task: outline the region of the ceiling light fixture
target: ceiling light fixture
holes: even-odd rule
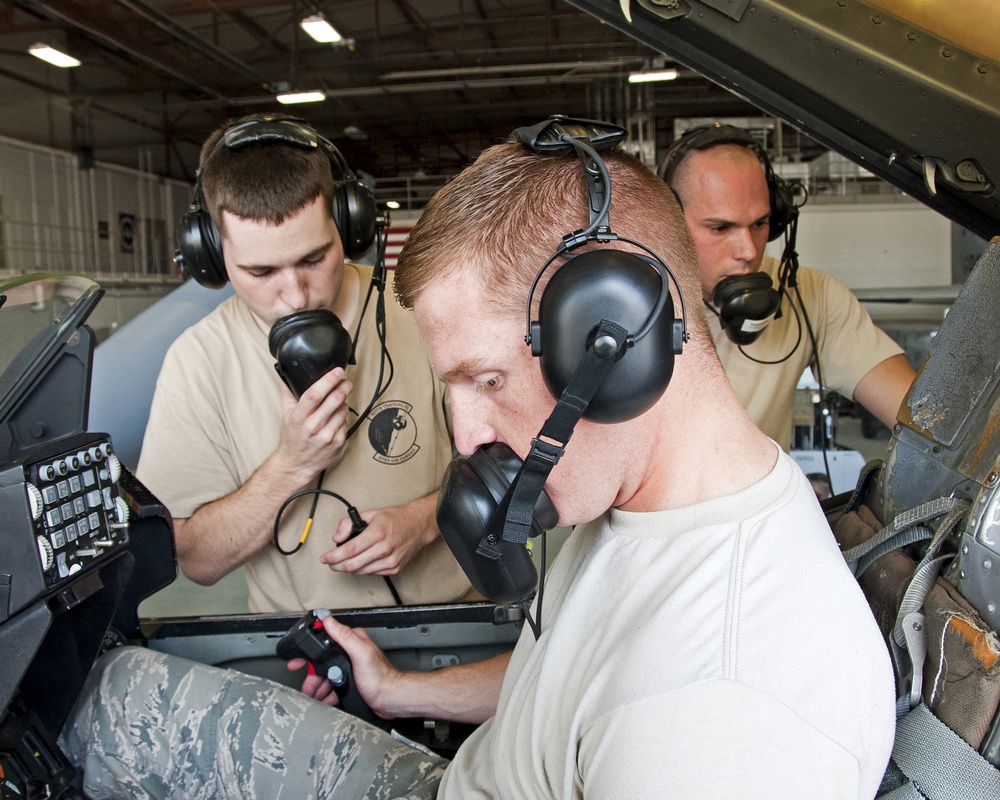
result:
[[[320,43],[335,43],[340,42],[344,39],[339,32],[326,20],[323,14],[319,13],[304,18],[300,22],[300,26],[311,38]]]
[[[44,43],[36,43],[28,48],[28,52],[34,56],[55,66],[63,68],[68,68],[80,66],[81,62],[77,59],[50,46]]]
[[[279,103],[286,104],[292,104],[318,102],[326,100],[326,95],[321,91],[305,91],[301,92],[294,92],[279,94],[274,97]]]
[[[649,70],[630,73],[628,80],[631,83],[639,83],[674,80],[677,79],[679,74],[678,70],[674,68],[668,68],[669,69]]]

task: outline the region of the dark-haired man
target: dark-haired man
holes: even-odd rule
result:
[[[173,516],[179,564],[188,578],[208,586],[242,564],[247,578],[251,611],[297,611],[321,606],[335,608],[382,606],[403,603],[447,602],[464,597],[471,587],[438,532],[433,517],[437,486],[452,453],[444,387],[433,377],[411,315],[389,299],[381,322],[370,268],[344,262],[345,235],[353,249],[359,246],[357,230],[374,224],[374,203],[333,146],[305,124],[290,118],[253,117],[215,131],[203,148],[194,219],[182,220],[182,251],[190,271],[207,286],[230,282],[235,294],[173,342],[160,372],[136,475],[164,502]],[[352,336],[355,363],[326,373],[297,399],[275,372],[267,336],[277,320],[296,313],[323,309],[333,312]],[[334,497],[306,495],[288,506],[276,524],[277,513],[293,494],[317,486],[322,475],[322,490],[334,492],[359,509],[368,527],[354,538],[344,504]]]

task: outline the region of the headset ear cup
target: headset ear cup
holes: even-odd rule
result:
[[[341,238],[346,259],[358,258],[366,254],[371,248],[375,239],[377,215],[375,200],[368,188],[356,180],[349,180],[337,185],[334,190],[332,211],[334,220]]]
[[[178,223],[177,232],[177,250],[176,261],[199,285],[215,289],[221,288],[227,283],[228,278],[224,263],[219,233],[210,216],[199,207],[195,206],[189,209]]]
[[[299,397],[318,379],[336,367],[345,367],[348,363],[352,347],[351,337],[337,316],[327,309],[317,309],[298,312],[281,318],[274,323],[268,337],[269,350],[276,359],[275,369],[292,392]]]
[[[593,334],[602,319],[616,323],[631,333],[639,331],[652,313],[661,292],[661,278],[656,269],[637,255],[614,249],[591,250],[572,258],[555,273],[542,294],[537,325],[541,371],[550,391],[557,399],[569,383],[592,341]],[[622,352],[582,417],[601,423],[621,422],[638,416],[655,403],[667,388],[674,366],[674,321],[673,304],[668,293],[666,304],[646,337]]]
[[[768,241],[774,241],[783,235],[791,221],[798,213],[794,198],[794,190],[792,184],[779,177],[773,175],[769,181],[769,188],[771,207]]]
[[[750,344],[758,338],[773,318],[780,304],[780,295],[773,287],[770,275],[762,272],[755,272],[746,275],[730,276],[719,282],[713,293],[713,302],[718,310],[721,325],[730,339],[740,345]]]
[[[500,539],[501,557],[495,561],[476,552],[489,523],[523,462],[506,444],[495,442],[478,449],[470,457],[459,457],[453,460],[446,469],[438,499],[436,519],[443,537],[475,589],[484,597],[498,604],[520,603],[536,589],[537,573],[526,546]],[[558,524],[558,514],[547,494],[543,490],[535,505],[530,536],[535,537]]]

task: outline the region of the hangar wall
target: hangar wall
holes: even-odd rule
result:
[[[189,204],[191,188],[183,182],[165,179],[148,172],[102,163],[82,167],[74,154],[0,137],[0,271],[9,275],[51,270],[162,281],[179,278],[172,262],[174,224]]]
[[[47,270],[80,272],[94,277],[109,293],[92,323],[101,340],[182,281],[172,260],[175,224],[189,205],[191,186],[141,170],[98,162],[83,166],[73,154],[0,136],[0,278]],[[802,263],[829,271],[851,288],[941,286],[960,282],[984,245],[930,209],[894,190],[871,199],[848,191],[842,196],[814,197],[803,209],[797,244]],[[403,235],[419,212],[400,212],[392,221]],[[768,250],[777,256],[781,244],[772,242]],[[385,181],[388,192],[393,181]]]

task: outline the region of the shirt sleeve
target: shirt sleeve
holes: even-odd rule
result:
[[[803,298],[815,333],[821,375],[817,375],[814,362],[812,370],[818,381],[821,377],[823,385],[853,399],[855,389],[863,377],[872,369],[886,359],[903,353],[902,348],[874,323],[867,311],[856,297],[845,285],[821,269],[800,270],[800,275],[808,281],[808,296]]]
[[[188,337],[182,336],[169,349],[158,376],[136,473],[137,477],[167,508],[174,517],[184,520],[200,507],[229,494],[240,486],[233,463],[214,385],[215,377],[210,365],[199,358],[199,349]]]

